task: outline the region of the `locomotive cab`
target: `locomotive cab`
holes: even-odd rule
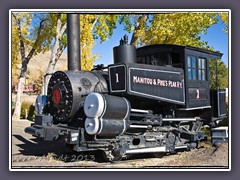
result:
[[[184,70],[185,98],[185,103],[183,106],[179,106],[179,110],[185,111],[196,110],[209,109],[213,109],[211,114],[215,117],[220,117],[226,115],[225,95],[226,97],[225,90],[221,89],[214,90],[210,89],[210,74],[209,61],[214,60],[221,59],[222,55],[221,53],[215,52],[193,47],[188,46],[168,45],[158,44],[160,45],[153,45],[142,47],[137,49],[137,63],[144,64],[148,64],[156,66],[171,66],[177,68],[181,68]]]

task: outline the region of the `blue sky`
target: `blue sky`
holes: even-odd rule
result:
[[[103,55],[97,60],[96,60],[94,64],[103,64],[106,66],[113,63],[113,47],[117,46],[119,45],[119,41],[126,33],[128,36],[130,42],[131,35],[125,31],[123,25],[117,25],[117,27],[114,31],[113,35],[109,40],[104,42],[100,45],[99,40],[96,40],[96,45],[94,48],[93,52],[96,53]],[[222,29],[224,27],[222,23],[223,22],[218,22],[218,23],[212,26],[207,30],[207,34],[205,35],[201,35],[201,37],[204,41],[208,41],[208,45],[211,47],[214,47],[214,49],[223,53],[222,61],[228,66],[228,34],[224,33]]]
[[[100,40],[96,40],[96,44],[93,50],[93,52],[98,54],[102,56],[97,60],[96,60],[94,64],[103,64],[106,66],[113,63],[113,47],[118,46],[119,44],[120,39],[126,34],[128,36],[129,42],[132,35],[132,33],[128,33],[128,32],[124,30],[124,26],[119,24],[118,24],[116,29],[115,29],[113,34],[111,38],[110,39],[106,41],[101,44],[100,43],[99,44]]]
[[[228,67],[228,51],[229,51],[228,47],[228,43],[229,39],[228,34],[224,33],[222,29],[224,27],[222,23],[223,22],[218,22],[218,23],[214,25],[209,28],[206,35],[203,35],[201,36],[204,41],[208,41],[208,45],[211,47],[212,45],[216,51],[221,51],[219,52],[223,53],[222,60]]]

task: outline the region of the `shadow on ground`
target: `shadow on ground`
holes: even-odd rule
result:
[[[69,147],[64,144],[62,140],[56,141],[43,141],[39,139],[35,138],[33,138],[29,140],[20,135],[13,134],[13,138],[14,137],[22,143],[16,144],[16,146],[20,148],[19,152],[24,155],[42,155],[50,153],[69,153],[73,151],[69,148]]]

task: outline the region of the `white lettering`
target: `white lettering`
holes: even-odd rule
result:
[[[199,93],[200,95],[198,88],[196,91],[197,94],[196,99],[199,99],[200,98]]]
[[[119,83],[118,73],[116,73],[116,83]]]
[[[164,80],[159,79],[155,79],[143,77],[133,76],[133,83],[140,84],[152,85],[157,86],[165,87],[180,88],[182,89],[182,82],[178,81]]]

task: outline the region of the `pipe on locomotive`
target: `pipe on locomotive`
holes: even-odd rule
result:
[[[113,52],[114,64],[121,63],[137,63],[136,48],[134,45],[128,44],[128,38],[126,34],[120,41],[120,45],[113,48]]]
[[[73,70],[77,71],[81,70],[81,66],[80,51],[80,25],[79,14],[67,14],[67,33],[68,51],[68,70]]]

